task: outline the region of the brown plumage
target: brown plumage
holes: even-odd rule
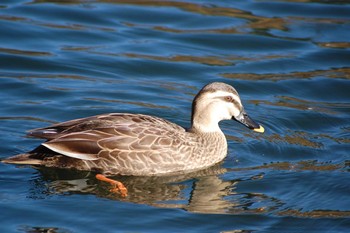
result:
[[[198,93],[193,102],[192,113],[192,127],[187,130],[173,123],[157,117],[139,114],[119,113],[106,114],[73,120],[30,131],[27,135],[48,140],[33,150],[27,153],[14,156],[4,160],[5,163],[40,165],[51,167],[72,168],[83,170],[93,170],[107,174],[138,175],[159,175],[185,171],[192,171],[208,167],[220,161],[226,156],[227,150],[226,138],[218,126],[219,121],[225,119],[234,119],[253,129],[259,129],[259,125],[254,122],[246,115],[236,90],[227,84],[215,82],[207,85]]]

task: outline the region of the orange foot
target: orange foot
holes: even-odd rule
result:
[[[113,187],[114,186],[110,191],[116,193],[121,193],[119,194],[123,197],[125,197],[129,194],[126,193],[128,192],[127,189],[121,182],[108,178],[105,176],[101,174],[97,174],[96,177],[98,180],[110,183]]]

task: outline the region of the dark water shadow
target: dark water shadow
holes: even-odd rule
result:
[[[243,180],[239,179],[226,180],[220,177],[228,171],[219,164],[208,169],[192,173],[167,176],[150,177],[116,176],[112,177],[122,182],[128,188],[128,197],[123,197],[110,191],[111,187],[109,184],[99,181],[95,177],[95,173],[70,170],[46,168],[42,167],[36,168],[41,174],[31,181],[31,186],[28,197],[34,199],[44,199],[52,195],[72,195],[77,194],[82,195],[87,194],[112,200],[140,204],[144,204],[156,207],[165,208],[179,208],[187,211],[199,213],[236,214],[256,214],[270,212],[276,209],[283,204],[276,199],[260,193],[239,193],[235,191],[237,184]],[[243,178],[245,179],[257,179],[257,176]],[[258,207],[255,203],[260,203]]]
[[[306,212],[300,210],[287,208],[285,203],[277,198],[264,193],[238,191],[237,186],[240,182],[253,181],[259,180],[264,178],[265,172],[272,171],[294,171],[298,172],[309,171],[327,171],[334,170],[347,172],[348,164],[333,165],[320,163],[316,161],[301,161],[296,163],[289,163],[289,162],[265,164],[260,166],[230,169],[225,168],[220,164],[205,170],[186,174],[181,174],[169,176],[149,177],[115,176],[114,178],[122,182],[128,188],[128,197],[122,197],[115,193],[110,192],[111,187],[109,184],[98,181],[95,177],[95,173],[61,169],[44,168],[42,167],[36,168],[40,174],[30,181],[31,183],[28,198],[37,199],[44,199],[54,195],[94,195],[97,197],[111,200],[152,206],[160,208],[175,208],[196,213],[201,213],[239,215],[243,214],[283,216],[306,218],[346,218],[350,217],[350,211],[326,210],[314,210]],[[231,173],[241,173],[240,177],[232,179]],[[242,175],[247,173],[255,175]]]
[[[56,227],[47,227],[35,226],[23,225],[18,228],[19,233],[20,232],[31,233],[72,233],[72,231],[68,230],[68,229]]]

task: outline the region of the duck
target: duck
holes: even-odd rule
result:
[[[210,167],[222,161],[227,156],[227,140],[218,123],[223,120],[234,120],[257,132],[264,133],[264,128],[249,117],[244,108],[238,93],[235,88],[228,84],[221,82],[213,82],[204,86],[194,98],[192,104],[191,125],[187,129],[162,118],[144,114],[122,113],[111,113],[76,119],[51,125],[46,127],[29,130],[28,136],[46,140],[31,151],[4,159],[2,163],[32,165],[59,168],[95,171],[102,174],[96,178],[112,183],[105,175],[150,176],[173,174],[179,172],[190,172]]]

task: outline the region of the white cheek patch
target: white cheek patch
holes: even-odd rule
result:
[[[241,101],[238,95],[235,95],[235,94],[223,91],[218,91],[211,93],[207,93],[206,96],[207,99],[218,99],[218,101],[221,101],[221,104],[216,107],[220,108],[215,110],[218,111],[222,112],[225,116],[221,116],[225,119],[229,119],[233,116],[235,117],[239,115],[243,107],[242,106]],[[233,103],[228,102],[224,102],[223,98],[228,96],[232,97],[233,101]],[[221,98],[222,100],[222,101],[220,100]],[[225,113],[223,112],[224,110],[225,112]]]
[[[232,116],[236,117],[240,115],[241,111],[235,107],[232,109],[231,115],[232,113]]]

